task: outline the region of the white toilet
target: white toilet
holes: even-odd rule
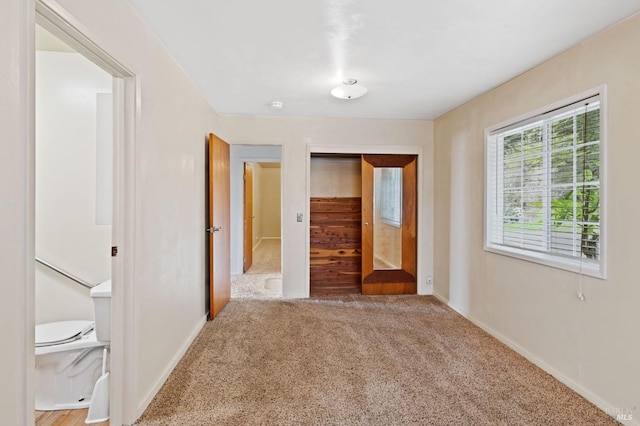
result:
[[[104,349],[110,343],[111,280],[108,280],[91,289],[90,293],[94,304],[94,321],[67,321],[37,325],[36,331],[35,410],[60,410],[86,408],[90,406],[92,393],[96,382],[102,373],[102,361]]]

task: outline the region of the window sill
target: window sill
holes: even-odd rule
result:
[[[552,267],[601,279],[606,279],[602,262],[594,262],[594,261],[565,258],[550,255],[545,253],[541,253],[515,248],[496,245],[485,245],[485,251],[511,257],[530,262]]]

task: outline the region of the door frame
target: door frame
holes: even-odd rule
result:
[[[35,32],[36,23],[67,43],[88,59],[113,76],[113,101],[114,107],[113,122],[114,128],[112,245],[118,246],[118,255],[112,259],[111,337],[110,392],[110,423],[115,424],[125,424],[135,422],[137,413],[136,400],[137,381],[134,369],[137,357],[136,342],[134,261],[135,245],[134,235],[135,223],[135,161],[135,140],[137,111],[140,89],[137,76],[93,41],[89,31],[54,0],[35,0],[35,25],[30,29]],[[27,326],[35,326],[34,313],[30,311]],[[34,384],[30,381],[27,385],[28,396],[35,393]],[[35,104],[35,94],[33,92],[29,100],[33,112]],[[35,57],[35,46],[31,46],[31,55]],[[30,173],[36,172],[32,161]],[[35,64],[31,63],[31,71],[35,73]],[[34,407],[25,407],[32,412]]]
[[[231,206],[231,271],[232,279],[242,274],[242,266],[243,244],[237,244],[238,241],[242,242],[244,238],[242,200],[244,194],[242,190],[243,182],[242,178],[243,164],[246,162],[256,163],[273,162],[279,162],[281,165],[281,203],[280,207],[281,213],[281,254],[283,253],[285,237],[283,220],[284,216],[284,199],[285,195],[283,191],[284,179],[282,179],[284,167],[284,146],[281,144],[253,144],[240,142],[236,143],[230,142],[230,157],[231,191],[232,195]],[[276,148],[280,150],[278,157],[270,152],[265,154],[264,149],[270,150]],[[282,261],[283,286],[286,279],[284,267],[285,259],[281,255]],[[239,202],[234,199],[234,194],[241,194]],[[246,150],[255,150],[255,153],[247,153]]]
[[[318,145],[308,144],[307,148],[306,163],[306,199],[305,242],[306,298],[310,296],[310,224],[309,220],[310,214],[310,178],[311,154],[400,154],[417,155],[417,245],[416,249],[417,263],[417,293],[421,295],[428,295],[433,294],[433,284],[427,284],[427,275],[433,266],[433,261],[419,261],[432,253],[432,235],[433,231],[432,220],[432,213],[428,214],[425,204],[425,200],[428,196],[432,197],[433,189],[426,186],[424,180],[428,178],[432,183],[433,169],[432,158],[426,159],[424,153],[424,147],[420,146],[367,145],[353,145],[349,146],[339,145]]]

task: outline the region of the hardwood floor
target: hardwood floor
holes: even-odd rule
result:
[[[77,410],[42,411],[35,411],[35,422],[36,426],[84,426],[86,417],[88,413],[88,409],[79,409]],[[109,426],[109,421],[104,422],[96,423],[92,424],[98,426]]]

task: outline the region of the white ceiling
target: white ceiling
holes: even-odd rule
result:
[[[184,0],[178,1],[130,0],[134,7],[180,64],[219,114],[292,116],[432,119],[552,57],[592,35],[640,11],[640,0],[270,0]],[[370,91],[360,99],[342,100],[332,98],[328,92],[346,78],[355,78]],[[277,111],[268,107],[272,101],[282,101],[285,107]]]

